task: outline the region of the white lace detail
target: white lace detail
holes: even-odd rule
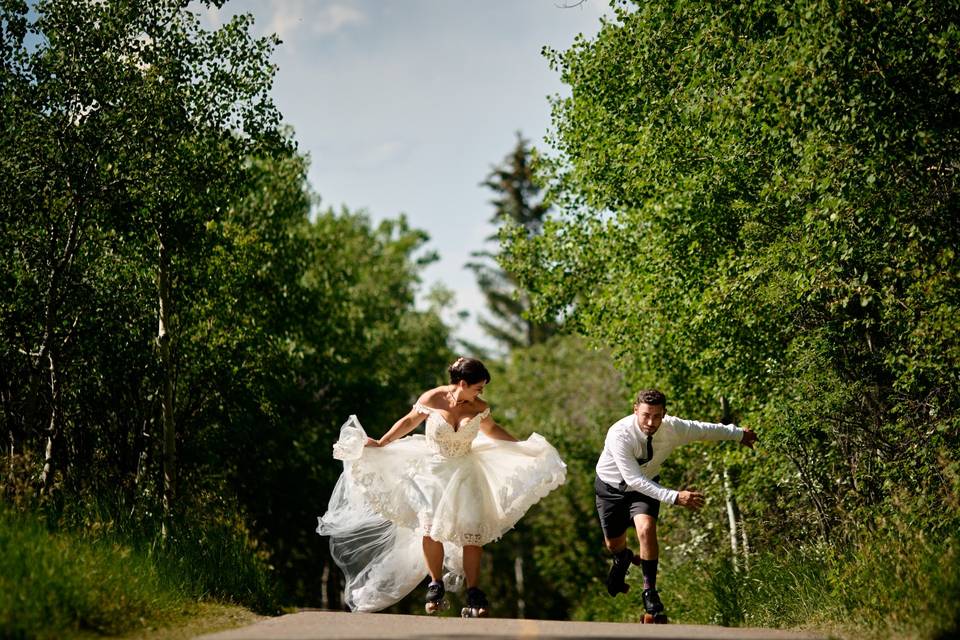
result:
[[[384,485],[382,469],[373,464],[364,464],[364,460],[355,461],[351,469],[354,482],[377,513],[400,526],[415,530],[418,535],[424,535],[459,545],[483,545],[496,540],[503,536],[529,508],[565,482],[566,468],[556,452],[541,435],[533,433],[526,442],[544,448],[541,456],[514,470],[509,476],[498,478],[499,485],[496,498],[500,513],[498,518],[473,522],[469,529],[464,529],[462,523],[436,517],[432,510],[436,505],[425,502],[420,487],[414,482],[402,482],[390,487]],[[436,463],[428,458],[411,459],[401,472],[403,477],[412,478],[432,473],[431,465]],[[483,504],[483,496],[471,489],[467,495],[460,495],[464,502],[474,505]],[[458,434],[446,422],[439,420],[445,433]],[[423,436],[412,436],[422,441]],[[451,456],[438,456],[440,460]],[[474,417],[470,422],[479,423]],[[452,458],[463,459],[462,455]]]
[[[444,457],[449,458],[461,457],[469,453],[473,442],[479,430],[480,420],[478,415],[461,424],[456,430],[437,413],[433,413],[428,417],[425,431],[428,445],[432,451]]]
[[[346,423],[342,426],[339,439],[333,446],[333,457],[338,460],[347,461],[355,460],[360,458],[367,441],[367,437],[355,415],[351,415]]]
[[[491,414],[489,407],[465,421],[461,421],[460,426],[456,429],[445,420],[439,412],[420,403],[416,403],[413,409],[428,416],[425,430],[427,443],[431,451],[446,458],[454,458],[463,456],[470,452],[473,442],[479,431],[480,422]]]
[[[566,467],[553,448],[539,434],[533,433],[527,441],[543,442],[553,454],[547,454],[529,467],[518,469],[504,480],[499,492],[499,504],[503,509],[501,519],[494,521],[485,521],[473,531],[460,531],[449,522],[422,523],[416,529],[418,535],[428,535],[435,539],[449,541],[459,546],[472,545],[482,546],[499,539],[515,526],[517,521],[535,504],[565,482],[566,474]]]
[[[434,413],[434,410],[418,402],[413,405],[414,409],[420,413],[428,415],[428,416]]]
[[[495,440],[479,433],[480,422],[490,414],[487,410],[462,422],[456,431],[437,411],[415,404],[414,408],[427,414],[427,435],[410,435],[382,447],[365,447],[366,433],[353,415],[344,426],[334,451],[344,464],[344,472],[331,497],[327,513],[320,520],[317,532],[330,537],[331,555],[344,572],[346,601],[355,611],[377,611],[400,600],[423,579],[422,535],[445,543],[444,580],[449,589],[463,573],[459,547],[486,544],[503,536],[531,506],[565,481],[566,468],[555,449],[536,433],[520,443]]]

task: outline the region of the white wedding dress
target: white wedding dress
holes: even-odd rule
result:
[[[566,467],[555,449],[537,433],[520,443],[492,439],[479,432],[480,423],[489,413],[489,409],[465,421],[456,428],[446,422],[439,412],[417,403],[415,409],[427,415],[425,434],[404,437],[383,447],[365,447],[367,435],[354,415],[341,428],[340,438],[334,446],[334,457],[343,461],[344,470],[330,498],[327,513],[319,519],[318,533],[330,537],[331,555],[346,576],[344,599],[352,611],[377,611],[394,604],[415,588],[427,574],[422,552],[423,535],[445,543],[444,581],[448,590],[457,591],[462,585],[462,546],[483,545],[501,537],[534,504],[565,481]]]

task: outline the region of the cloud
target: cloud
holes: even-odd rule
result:
[[[218,28],[238,13],[250,12],[256,16],[256,32],[263,35],[275,34],[289,45],[305,33],[312,36],[334,34],[354,25],[362,24],[368,22],[368,15],[350,0],[270,0],[266,3],[262,0],[237,0],[220,9],[215,6],[205,5],[195,1],[191,3],[190,9],[197,13],[208,28]]]
[[[274,33],[282,40],[287,41],[291,40],[294,33],[302,26],[304,12],[304,2],[279,1],[273,0],[269,20],[264,26],[264,32],[269,33]]]
[[[333,4],[325,7],[312,19],[314,32],[320,34],[328,34],[336,32],[349,25],[363,23],[367,19],[366,15],[354,6],[342,4]]]
[[[351,25],[360,24],[366,21],[367,17],[361,10],[351,4],[339,2],[329,3],[320,3],[308,0],[272,0],[270,16],[264,30],[269,33],[275,33],[283,40],[291,40],[302,27],[306,26],[315,34],[326,35],[335,33]]]

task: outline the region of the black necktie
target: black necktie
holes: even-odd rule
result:
[[[639,462],[641,465],[645,464],[651,460],[653,456],[652,435],[648,435],[646,441],[646,458]]]

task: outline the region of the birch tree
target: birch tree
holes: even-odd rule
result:
[[[514,231],[500,258],[530,295],[534,318],[569,311],[572,324],[611,348],[636,381],[662,387],[683,411],[710,416],[717,397],[724,393],[776,453],[765,473],[782,487],[763,494],[764,508],[775,508],[788,493],[804,515],[784,523],[783,532],[832,540],[857,523],[857,513],[889,504],[892,488],[908,483],[933,496],[947,491],[946,469],[960,459],[960,326],[958,312],[960,226],[955,223],[960,182],[960,146],[956,2],[905,4],[801,0],[784,3],[757,1],[729,7],[699,2],[621,2],[594,38],[577,40],[569,50],[548,52],[548,59],[572,91],[554,101],[554,139],[558,152],[546,164],[551,197],[560,207],[536,237]]]
[[[221,215],[244,188],[251,154],[286,153],[291,146],[279,129],[280,118],[268,95],[274,69],[268,58],[277,40],[250,36],[251,17],[242,15],[215,31],[205,31],[187,3],[175,0],[87,2],[48,0],[36,4],[36,20],[23,28],[41,37],[37,49],[5,55],[5,77],[10,79],[5,104],[12,115],[19,100],[20,114],[5,131],[5,159],[16,172],[6,192],[21,238],[13,256],[24,268],[24,279],[37,289],[39,325],[33,342],[20,350],[46,366],[49,382],[49,427],[41,483],[48,487],[54,470],[57,442],[62,430],[63,357],[77,318],[92,311],[85,307],[81,283],[83,244],[91,232],[119,231],[138,241],[141,258],[156,267],[157,347],[161,373],[160,390],[163,431],[164,503],[169,518],[176,489],[176,395],[177,361],[176,314],[182,260],[203,250],[205,224]]]

